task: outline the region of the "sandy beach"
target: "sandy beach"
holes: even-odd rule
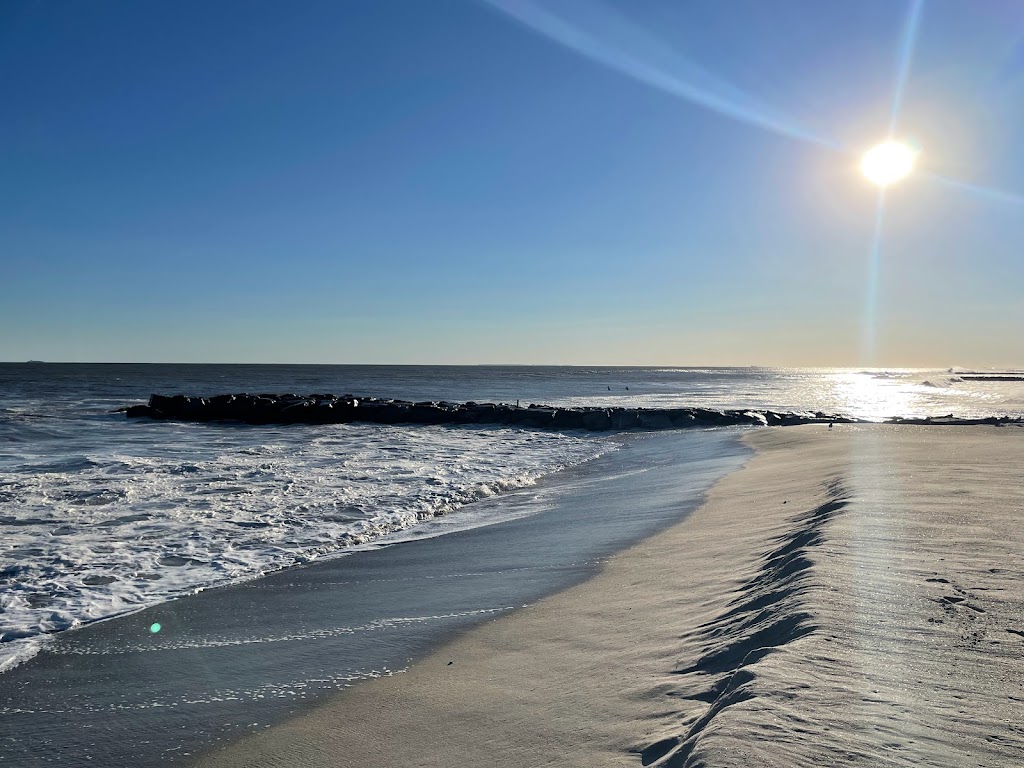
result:
[[[743,469],[718,482],[701,508],[676,526],[613,557],[595,578],[465,633],[396,676],[362,683],[283,723],[202,757],[199,766],[619,766],[776,765],[1009,766],[1024,763],[1024,532],[1019,468],[1024,460],[1024,432],[1017,428],[842,425],[759,430],[745,439],[757,453]]]
[[[1024,768],[1024,333],[1024,1],[790,0],[504,0],[351,2],[7,2],[0,5],[0,57],[9,72],[0,148],[0,410],[0,768],[679,768],[849,766],[860,768]]]

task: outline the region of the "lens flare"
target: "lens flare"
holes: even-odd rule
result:
[[[874,146],[864,154],[861,164],[861,172],[869,181],[881,187],[885,187],[905,178],[913,171],[918,153],[911,147],[900,142],[890,140]]]
[[[731,83],[707,71],[696,61],[660,39],[658,35],[635,22],[600,0],[586,0],[582,2],[537,2],[533,0],[480,0],[543,36],[585,57],[660,90],[738,121],[785,136],[834,150],[843,149],[835,140],[819,135],[793,117],[785,114]]]

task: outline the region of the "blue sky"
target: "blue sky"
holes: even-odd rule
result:
[[[886,135],[908,4],[894,0],[836,2],[739,0],[534,0],[371,0],[225,3],[45,2],[0,4],[0,359],[143,361],[1024,366],[1024,258],[1024,6],[1013,0],[926,0],[907,77],[897,136],[918,143],[923,170],[975,187],[956,187],[919,174],[887,192],[876,281],[869,279],[877,191],[858,175],[859,154]]]

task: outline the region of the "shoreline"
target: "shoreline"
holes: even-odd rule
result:
[[[391,545],[269,574],[240,584],[210,590],[60,634],[38,656],[0,676],[0,714],[10,725],[12,736],[0,745],[0,760],[26,766],[46,764],[48,754],[60,753],[63,764],[148,765],[178,764],[197,751],[279,721],[357,680],[389,674],[474,624],[587,579],[615,551],[666,528],[696,508],[712,482],[750,456],[733,430],[631,436],[621,449],[553,476],[537,486],[475,503],[472,516],[501,516],[502,522]]]
[[[400,544],[424,540],[485,526],[499,524],[517,517],[491,509],[495,502],[558,484],[564,475],[572,476],[574,472],[586,471],[586,465],[620,448],[616,446],[576,463],[550,471],[523,484],[488,495],[481,494],[468,501],[459,501],[459,506],[452,512],[424,519],[408,527],[400,527],[366,541],[338,548],[319,556],[297,561],[287,565],[216,582],[191,584],[177,594],[165,596],[148,603],[129,605],[118,612],[81,622],[64,629],[20,637],[0,645],[0,650],[9,655],[0,654],[0,676],[27,662],[69,632],[79,631],[110,621],[120,621],[138,613],[158,609],[162,606],[204,592],[237,587],[298,568],[313,567],[359,553],[374,552]],[[628,435],[606,435],[607,439],[628,438]],[[469,510],[485,507],[487,512],[474,514]]]
[[[205,768],[240,766],[522,765],[803,765],[833,763],[873,765],[1019,765],[1024,755],[1022,642],[1024,638],[1024,546],[1015,473],[1024,459],[1024,447],[1015,428],[852,425],[756,431],[743,439],[758,452],[743,468],[720,479],[698,510],[674,526],[611,557],[595,577],[511,614],[483,624],[435,650],[401,675],[356,685],[294,718],[192,762]]]

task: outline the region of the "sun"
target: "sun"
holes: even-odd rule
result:
[[[881,187],[888,186],[907,177],[913,170],[917,158],[918,152],[906,144],[892,140],[888,140],[873,147],[864,154],[861,163],[861,172],[871,182]]]

